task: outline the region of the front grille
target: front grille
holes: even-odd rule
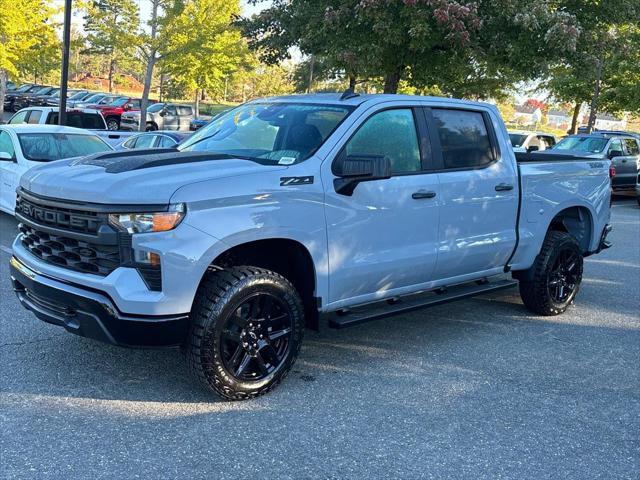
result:
[[[22,245],[34,255],[46,262],[77,271],[106,276],[121,265],[119,245],[103,245],[79,240],[62,235],[49,233],[39,230],[27,224],[21,223],[18,230],[23,234]]]
[[[107,222],[107,217],[94,212],[82,211],[61,207],[40,205],[19,195],[16,205],[16,212],[21,216],[38,224],[48,227],[74,232],[96,235],[100,226]]]

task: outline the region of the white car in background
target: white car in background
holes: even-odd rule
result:
[[[22,124],[20,125],[0,125],[0,210],[13,215],[16,201],[16,189],[19,185],[21,176],[30,169],[46,162],[88,155],[114,149],[97,135],[87,130],[69,127],[62,127],[54,125],[36,125]]]
[[[557,140],[555,136],[550,134],[530,131],[508,131],[509,138],[515,152],[537,151],[541,151],[549,149],[557,143]]]

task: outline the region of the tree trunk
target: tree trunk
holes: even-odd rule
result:
[[[0,69],[0,101],[1,101],[0,105],[4,105],[4,100],[6,92],[7,84],[7,74],[5,70],[4,69]]]
[[[310,59],[309,81],[309,82],[306,94],[307,93],[311,93],[312,91],[313,82],[314,68],[315,59],[313,55],[312,55]]]
[[[587,132],[591,133],[595,125],[597,117],[597,112],[598,108],[602,74],[603,66],[603,61],[600,59],[598,59],[596,69],[596,78],[593,95],[590,107],[590,114],[587,128]]]
[[[200,100],[199,89],[196,89],[195,92],[195,113],[194,111],[195,118],[199,118],[199,110]]]
[[[578,119],[580,112],[582,104],[581,100],[576,102],[573,113],[571,125],[569,132],[571,134],[576,134],[578,130]]]
[[[355,90],[356,84],[356,76],[353,74],[349,74],[349,89],[354,90]]]
[[[153,78],[153,73],[156,61],[156,49],[155,42],[157,34],[158,13],[159,1],[161,0],[152,0],[152,12],[150,22],[149,21],[151,27],[149,56],[147,60],[146,72],[145,73],[143,90],[141,102],[139,129],[141,132],[146,131],[147,115],[147,110],[149,95]]]
[[[382,93],[389,94],[393,94],[397,93],[398,88],[401,76],[401,73],[398,71],[394,72],[389,72],[385,75],[384,92]]]
[[[113,93],[113,79],[115,67],[115,61],[112,57],[109,62],[108,83],[108,89],[109,93]]]

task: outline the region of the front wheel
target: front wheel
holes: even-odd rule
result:
[[[575,238],[567,233],[558,231],[550,231],[545,238],[541,251],[536,258],[533,266],[522,274],[519,284],[520,295],[526,307],[530,310],[541,315],[551,316],[563,313],[574,300],[579,290],[582,278],[583,268],[583,257],[580,247]]]
[[[192,373],[206,386],[224,398],[232,400],[244,400],[267,393],[281,382],[294,364],[300,350],[303,335],[304,321],[302,302],[298,293],[291,283],[279,274],[257,267],[235,267],[210,272],[200,285],[191,315],[191,328],[186,347],[187,362]]]
[[[107,129],[111,131],[115,131],[119,129],[119,123],[116,119],[112,118],[108,118],[106,122],[107,126]]]

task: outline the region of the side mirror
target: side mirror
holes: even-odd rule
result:
[[[125,104],[124,109],[124,110],[128,110],[127,111],[132,109],[132,104],[128,103],[129,104]]]
[[[166,116],[168,113],[166,109],[162,109],[159,113],[162,117]]]
[[[527,148],[527,152],[533,152],[541,150],[539,146],[530,146]]]
[[[0,152],[0,161],[15,161],[14,157],[9,154],[10,153],[4,152]]]
[[[623,156],[623,152],[619,150],[610,150],[608,156],[609,159],[614,159],[612,158]]]
[[[380,155],[348,155],[340,154],[336,159],[332,166],[332,173],[338,177],[334,182],[334,187],[337,193],[347,196],[351,196],[356,187],[360,182],[387,179],[391,177],[391,163],[388,157]]]

